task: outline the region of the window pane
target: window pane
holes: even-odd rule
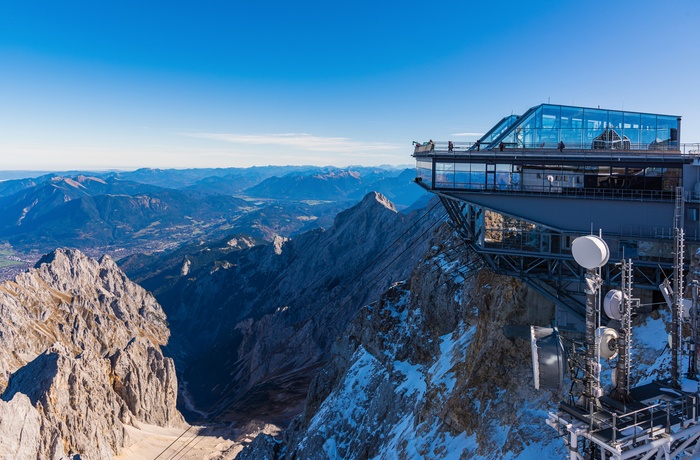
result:
[[[546,128],[543,128],[539,130],[537,137],[538,147],[541,146],[548,148],[556,148],[559,141],[559,135],[558,130]]]
[[[567,148],[580,148],[582,145],[582,129],[562,129],[560,133],[561,140]],[[551,146],[553,149],[557,145]]]
[[[608,116],[608,127],[613,129],[619,134],[621,134],[623,125],[623,113],[616,111],[609,111]]]
[[[605,128],[607,121],[607,111],[594,109],[584,109],[584,144],[590,146],[595,138],[602,134]]]
[[[563,129],[582,129],[583,125],[583,109],[579,108],[571,107],[561,107],[561,120],[560,127]]]
[[[436,187],[445,187],[450,188],[454,187],[454,163],[436,163],[435,168],[435,183]]]
[[[462,188],[467,187],[470,181],[470,163],[456,163],[455,166],[455,187]]]
[[[657,116],[657,138],[662,141],[666,141],[666,147],[673,148],[677,148],[676,144],[678,140],[678,121],[676,117],[666,116]]]
[[[623,130],[623,135],[627,137],[630,141],[632,149],[639,149],[640,137],[640,125],[641,115],[637,113],[624,113]]]
[[[657,140],[656,131],[656,115],[642,114],[641,117],[641,141],[643,145],[643,148],[647,148],[651,144]]]
[[[542,128],[558,129],[560,126],[560,106],[545,105],[542,109]]]
[[[469,188],[476,189],[483,189],[485,184],[486,166],[485,164],[472,164],[469,183],[470,183]]]

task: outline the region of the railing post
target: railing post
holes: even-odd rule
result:
[[[667,434],[670,434],[671,430],[670,429],[670,402],[668,402],[666,406],[666,430],[665,430]]]
[[[615,444],[616,442],[616,431],[617,415],[616,413],[612,413],[613,417],[612,434],[612,443]]]

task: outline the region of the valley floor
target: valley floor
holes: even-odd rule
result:
[[[203,428],[195,427],[178,439],[183,432],[185,428],[164,428],[140,423],[141,430],[127,425],[126,429],[133,443],[123,450],[119,455],[114,457],[113,460],[155,459],[156,457],[166,459],[174,457],[185,460],[211,460],[223,458],[233,458],[242,447],[230,439],[208,434],[194,437]],[[222,457],[225,451],[227,456]]]
[[[175,428],[166,428],[140,423],[138,428],[126,426],[130,441],[118,456],[113,457],[113,460],[173,459],[182,460],[233,460],[243,448],[253,440],[257,435],[262,433],[273,436],[277,435],[282,431],[277,426],[260,422],[251,422],[235,432],[234,439],[231,439],[231,430],[226,428],[198,427],[194,426],[187,433],[183,434],[187,426]]]

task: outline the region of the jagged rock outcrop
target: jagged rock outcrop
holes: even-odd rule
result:
[[[112,390],[109,376],[110,372],[109,360],[96,355],[89,349],[77,356],[63,344],[57,343],[43,354],[15,372],[10,379],[9,385],[3,394],[3,399],[11,399],[18,394],[26,394],[41,418],[41,427],[38,440],[39,451],[52,457],[65,454],[80,454],[90,458],[110,458],[113,452],[118,452],[124,443],[125,433],[120,418],[123,404]]]
[[[40,442],[41,417],[25,394],[17,393],[10,401],[0,401],[0,459],[34,459],[38,457]]]
[[[179,426],[184,422],[176,407],[177,385],[173,363],[162,355],[159,347],[167,343],[169,335],[165,315],[153,296],[129,280],[108,256],[96,261],[75,250],[57,250],[41,259],[34,269],[0,285],[0,390],[2,394],[0,413],[16,406],[23,422],[9,418],[0,425],[0,451],[16,452],[12,458],[22,459],[45,458],[55,459],[78,454],[85,458],[110,458],[124,446],[127,437],[124,425],[142,422],[164,426]],[[35,430],[37,419],[40,427],[31,442],[25,441]],[[21,428],[19,439],[16,428],[21,425],[28,429]],[[27,397],[31,407],[26,407]]]
[[[301,458],[314,459],[340,458],[355,459],[380,458],[514,458],[536,454],[543,458],[564,457],[564,447],[545,423],[546,409],[555,407],[559,396],[548,392],[536,392],[533,387],[529,343],[505,337],[503,329],[506,325],[548,324],[553,308],[515,279],[495,275],[481,268],[479,260],[444,228],[436,236],[434,244],[406,281],[395,285],[378,301],[360,310],[346,331],[340,335],[333,347],[334,358],[318,373],[311,386],[304,413],[294,420],[282,438],[258,437],[237,459]]]

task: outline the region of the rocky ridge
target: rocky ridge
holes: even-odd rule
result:
[[[399,213],[383,195],[372,192],[357,205],[339,214],[330,228],[313,230],[290,239],[276,238],[272,244],[227,253],[214,262],[198,266],[193,263],[179,273],[188,272],[164,291],[147,279],[139,281],[148,289],[152,289],[168,315],[174,337],[170,348],[185,370],[183,378],[198,409],[205,410],[223,394],[234,391],[237,399],[235,410],[216,416],[224,420],[242,416],[283,425],[302,409],[309,382],[318,367],[327,359],[329,347],[361,306],[377,298],[396,280],[405,278],[426,247],[428,230],[445,212],[438,206],[433,206],[430,216],[421,219],[427,210],[407,214]],[[381,253],[390,246],[390,253]]]
[[[168,343],[169,333],[165,315],[153,296],[129,280],[108,255],[97,261],[73,250],[56,250],[41,260],[34,269],[0,285],[0,390],[2,394],[0,414],[19,414],[13,417],[0,417],[0,458],[31,459],[35,458],[58,459],[69,457],[104,459],[118,453],[128,440],[124,426],[145,423],[163,426],[181,426],[184,422],[176,408],[177,384],[173,362],[161,354],[160,347]]]
[[[565,456],[563,445],[545,424],[546,408],[554,408],[560,396],[549,392],[536,392],[533,387],[529,344],[504,336],[503,328],[507,325],[548,324],[553,308],[516,280],[482,270],[478,259],[451,235],[451,230],[445,227],[436,235],[433,245],[406,281],[395,284],[380,300],[362,309],[333,345],[333,360],[318,373],[311,386],[304,413],[294,420],[280,441],[268,436],[259,436],[237,459],[328,458],[434,458],[556,458]]]
[[[332,347],[333,359],[317,373],[310,387],[305,409],[281,436],[259,435],[236,459],[395,459],[516,459],[567,458],[568,451],[556,432],[545,423],[549,411],[555,411],[559,401],[565,400],[570,381],[559,391],[534,390],[529,341],[505,336],[506,326],[549,325],[554,307],[516,279],[496,275],[480,266],[477,256],[464,248],[446,225],[437,233],[430,248],[408,278],[389,289],[380,300],[361,309]],[[634,320],[632,351],[635,362],[631,381],[638,386],[668,376],[670,352],[665,345],[670,314],[663,309],[639,313]],[[611,366],[606,365],[601,377],[606,393],[612,390]],[[697,276],[697,254],[691,272]]]

